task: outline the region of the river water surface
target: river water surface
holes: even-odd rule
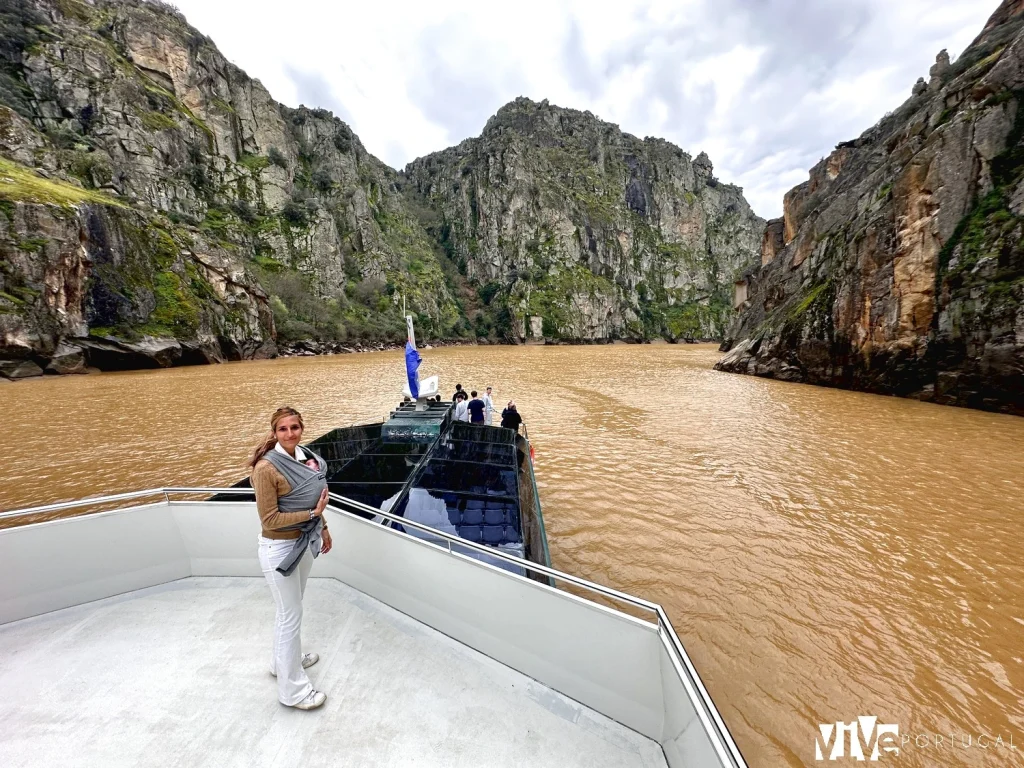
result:
[[[905,745],[897,761],[904,766],[1024,766],[1024,419],[715,372],[713,346],[615,346],[591,347],[466,347],[424,351],[423,375],[439,373],[446,393],[460,380],[468,389],[494,385],[496,404],[515,398],[537,450],[536,467],[554,567],[663,603],[751,767],[813,765],[818,725],[872,714],[923,740]],[[217,366],[42,379],[0,384],[5,424],[0,432],[0,509],[157,486],[230,484],[245,476],[244,463],[276,406],[289,403],[305,413],[308,440],[334,427],[380,420],[395,403],[404,370],[401,352],[236,363]]]

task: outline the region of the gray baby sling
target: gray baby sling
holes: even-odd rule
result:
[[[274,449],[267,452],[264,456],[286,479],[291,488],[290,493],[278,497],[278,509],[283,512],[292,512],[310,510],[316,507],[323,490],[327,488],[326,475],[327,466],[325,460],[307,449],[302,448],[307,457],[316,459],[318,466],[317,470],[312,469],[299,461]],[[321,533],[323,524],[322,517],[316,517],[310,520],[281,530],[300,530],[300,535],[295,541],[294,547],[282,561],[276,570],[286,576],[291,575],[307,548],[315,559],[321,551]]]

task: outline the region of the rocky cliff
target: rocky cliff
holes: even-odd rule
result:
[[[662,139],[632,137],[591,114],[520,98],[502,108],[488,121],[481,136],[411,163],[403,172],[412,192],[440,214],[433,231],[489,308],[482,316],[510,339],[539,335],[585,340],[618,337],[720,338],[728,315],[732,279],[757,254],[764,222],[754,215],[738,187],[718,182],[707,154],[694,158]]]
[[[403,301],[416,317],[420,338],[520,340],[531,335],[578,339],[721,336],[733,275],[755,257],[762,227],[737,188],[716,181],[706,154],[694,159],[665,141],[633,138],[591,115],[521,99],[498,111],[479,138],[415,162],[401,175],[371,156],[347,125],[322,109],[287,108],[225,58],[171,6],[151,0],[0,0],[0,375],[14,378],[48,372],[163,366],[275,355],[278,342],[404,339]]]
[[[737,282],[737,298],[744,306],[729,328],[728,353],[717,366],[722,370],[907,396],[937,402],[1024,414],[1024,2],[1005,0],[980,35],[955,63],[942,51],[927,80],[919,79],[908,102],[857,139],[843,144],[811,171],[810,180],[785,195],[783,219],[768,223],[762,242],[762,265]]]
[[[397,296],[405,296],[425,337],[450,335],[459,317],[433,243],[405,207],[393,171],[368,154],[348,127],[325,110],[289,109],[273,101],[263,86],[232,65],[169,5],[115,0],[2,0],[0,8],[0,266],[0,372],[16,377],[47,370],[81,370],[85,362],[104,368],[161,365],[274,354],[274,337],[380,338],[404,334]]]

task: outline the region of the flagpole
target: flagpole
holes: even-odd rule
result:
[[[413,317],[410,315],[406,315],[407,333],[407,341],[412,345],[413,349],[416,349],[415,331],[414,332]]]

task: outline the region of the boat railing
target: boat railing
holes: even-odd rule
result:
[[[438,547],[454,557],[467,557],[461,550],[469,550],[508,562],[513,565],[627,605],[653,615],[657,629],[667,648],[675,670],[693,702],[698,716],[708,732],[717,735],[719,742],[715,750],[731,765],[741,768],[747,766],[740,752],[662,606],[629,594],[468,540],[331,492],[330,500],[341,506],[329,505],[329,509],[356,517],[355,512],[369,513],[407,528],[414,528],[428,536],[420,542]],[[172,501],[170,496],[209,494],[252,496],[253,488],[164,487],[56,503],[0,513],[0,519],[7,520],[96,505],[103,505],[161,495],[168,505],[202,504],[206,501]]]

